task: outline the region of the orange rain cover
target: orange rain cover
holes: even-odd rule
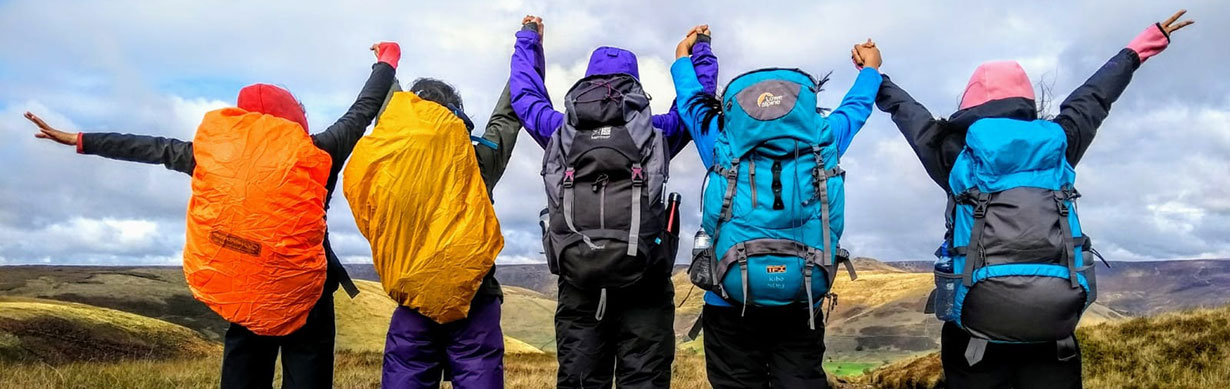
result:
[[[411,92],[397,92],[392,98],[374,130],[359,141],[344,171],[344,191],[359,229],[370,242],[375,267],[389,296],[402,305],[412,308],[440,324],[465,318],[473,297],[504,243],[496,216],[480,174],[473,147],[463,122],[443,106],[420,98]]]
[[[241,325],[259,335],[277,336],[291,333],[304,325],[309,312],[321,297],[327,264],[322,245],[326,229],[324,204],[331,160],[327,153],[317,148],[305,130],[295,122],[237,108],[226,108],[207,113],[195,135],[193,147],[196,164],[192,180],[192,195],[188,206],[184,268],[187,281],[194,296],[228,321]]]

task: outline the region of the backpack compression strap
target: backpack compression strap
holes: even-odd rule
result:
[[[562,185],[564,189],[563,200],[563,212],[566,223],[570,231],[581,236],[585,244],[592,250],[602,249],[604,246],[599,246],[593,243],[591,239],[586,235],[579,232],[576,228],[573,221],[574,197],[573,191],[575,175],[575,170],[569,166],[565,172]]]
[[[1073,288],[1079,288],[1080,286],[1077,276],[1076,265],[1076,257],[1074,239],[1069,219],[1070,209],[1067,203],[1068,199],[1074,199],[1074,190],[1066,185],[1059,191],[1054,192],[1054,197],[1059,215],[1063,246],[1063,254],[1069,273],[1070,282]]]
[[[831,211],[829,205],[829,196],[827,182],[830,177],[844,176],[845,172],[839,165],[831,169],[824,169],[825,162],[819,145],[812,145],[812,151],[817,165],[812,172],[815,191],[819,199],[821,210],[821,221],[823,237],[823,250],[825,262],[817,261],[813,263],[832,269],[829,273],[830,286],[835,279],[836,273],[836,263],[828,263],[835,254],[830,223]],[[851,262],[847,260],[843,262],[852,280],[858,279]],[[810,266],[806,272],[810,272]]]
[[[640,226],[641,222],[641,199],[645,182],[645,177],[641,163],[634,163],[632,167],[632,184],[633,192],[631,196],[631,204],[632,208],[631,215],[631,222],[629,230],[627,256],[636,256],[638,250]]]
[[[972,287],[974,270],[982,267],[985,263],[985,249],[982,245],[981,239],[985,228],[985,218],[988,205],[990,201],[990,194],[980,192],[977,188],[972,188],[957,196],[956,202],[972,204],[974,208],[973,212],[974,222],[971,232],[969,243],[964,250],[967,256],[963,273],[963,284],[967,287]]]

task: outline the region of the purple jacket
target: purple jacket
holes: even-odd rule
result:
[[[554,110],[544,83],[545,61],[540,36],[535,31],[524,30],[517,32],[514,54],[511,59],[510,89],[513,109],[521,119],[527,131],[541,147],[545,148],[552,134],[563,125],[565,116],[561,112]],[[585,76],[602,74],[627,73],[639,79],[639,74],[636,56],[631,51],[606,46],[595,49],[591,56]],[[677,112],[676,105],[672,103],[669,113],[653,115],[652,122],[666,137],[671,157],[675,156],[691,139]],[[693,61],[698,79],[708,93],[716,91],[717,62],[708,42],[698,42],[693,48]]]

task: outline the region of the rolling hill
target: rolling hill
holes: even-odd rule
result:
[[[195,331],[179,325],[122,311],[74,303],[32,298],[0,297],[0,362],[27,362],[36,361],[53,365],[86,361],[151,360],[194,358],[221,351],[220,345],[206,339]]]

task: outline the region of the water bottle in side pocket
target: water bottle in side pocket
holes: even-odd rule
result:
[[[953,259],[949,255],[946,242],[940,249],[934,267],[936,289],[934,305],[936,318],[945,321],[952,321],[956,320],[955,304],[955,297],[956,289],[962,280],[961,276],[954,273]]]

